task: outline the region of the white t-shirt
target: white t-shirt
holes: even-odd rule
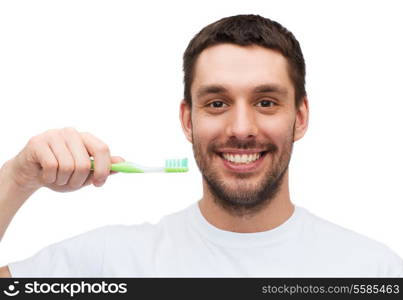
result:
[[[9,264],[12,277],[403,277],[403,260],[383,244],[327,221],[314,215],[304,208],[296,206],[293,215],[281,225],[271,230],[255,233],[237,233],[218,229],[208,222],[201,213],[197,201],[181,211],[165,216],[156,224],[145,223],[133,225],[112,225],[99,228],[46,247],[30,258]]]

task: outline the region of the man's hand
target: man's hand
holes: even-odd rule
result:
[[[103,185],[108,176],[117,172],[110,171],[110,164],[124,161],[124,159],[116,156],[111,157],[109,147],[99,139],[87,132],[79,132],[75,129],[71,127],[60,129],[52,129],[31,138],[23,149],[14,158],[9,161],[9,174],[12,180],[22,189],[31,190],[35,190],[43,186],[58,192],[70,192],[90,184],[99,187]],[[91,167],[90,156],[94,157],[94,171],[89,170]]]
[[[24,148],[14,157],[6,162],[0,169],[0,241],[10,222],[18,210],[29,197],[38,189],[43,186],[59,192],[68,192],[76,190],[86,185],[93,184],[98,187],[102,186],[108,176],[117,172],[110,171],[110,164],[125,161],[120,157],[111,157],[108,146],[104,143],[89,133],[79,132],[72,127],[49,130],[30,139]],[[10,273],[7,266],[0,268],[0,277],[9,277]],[[94,170],[91,170],[90,156],[94,157]]]

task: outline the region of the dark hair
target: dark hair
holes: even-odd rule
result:
[[[242,46],[256,45],[279,51],[288,60],[288,70],[290,77],[295,89],[295,104],[298,108],[306,94],[305,85],[305,64],[302,52],[299,43],[291,32],[278,23],[267,18],[262,17],[258,15],[237,15],[221,19],[205,27],[197,34],[193,37],[185,51],[183,57],[184,85],[184,97],[191,107],[192,103],[190,90],[193,79],[195,62],[202,51],[209,47],[223,43],[230,43]]]

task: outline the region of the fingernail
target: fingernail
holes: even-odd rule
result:
[[[102,186],[105,182],[105,180],[100,180],[102,181],[96,181],[96,183],[98,186]]]

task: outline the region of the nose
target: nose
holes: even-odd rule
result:
[[[258,133],[258,129],[256,117],[253,108],[249,107],[249,104],[245,103],[240,103],[233,106],[231,113],[230,112],[226,130],[227,136],[231,137],[235,137],[238,139],[246,139],[256,137]]]

